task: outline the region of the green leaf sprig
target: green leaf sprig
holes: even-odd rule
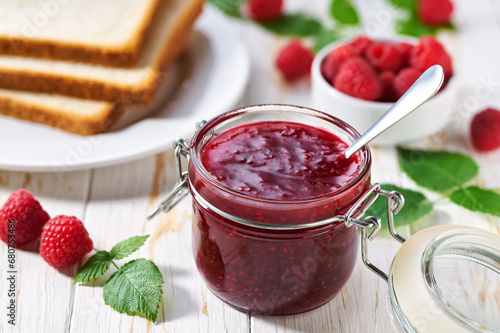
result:
[[[296,37],[303,37],[312,36],[320,32],[322,28],[321,24],[318,20],[314,18],[308,17],[301,13],[294,13],[290,14],[286,14],[276,21],[264,22],[259,23],[259,25],[267,30],[272,32],[278,35],[282,35]]]
[[[358,14],[355,8],[349,0],[332,0],[330,8],[331,16],[338,22],[342,24],[349,25],[358,25],[360,21]]]
[[[405,14],[406,18],[401,19],[397,20],[395,26],[396,32],[403,35],[407,35],[415,37],[420,37],[426,35],[436,35],[440,30],[445,29],[452,30],[456,30],[455,26],[452,23],[439,26],[431,26],[427,25],[420,20],[418,16],[417,11],[418,0],[388,0],[391,5]]]
[[[466,209],[471,211],[489,214],[500,217],[500,194],[495,190],[484,189],[477,186],[466,184],[477,176],[479,168],[471,157],[457,152],[421,150],[398,148],[398,157],[400,169],[419,186],[441,194],[441,199],[446,199]],[[400,192],[405,198],[405,205],[395,218],[396,227],[410,224],[431,212],[435,202],[429,201],[423,193],[403,188],[390,184],[383,184],[382,188],[390,191],[394,190]],[[378,199],[367,211],[367,215],[386,217],[386,200]]]
[[[344,26],[360,26],[360,21],[358,13],[351,0],[331,0],[330,7],[330,16],[335,24],[335,27],[326,26],[316,18],[305,15],[302,13],[288,13],[276,20],[268,22],[254,22],[263,28],[277,35],[284,36],[302,38],[312,38],[313,50],[316,52],[328,44],[336,40],[345,35]],[[241,19],[245,19],[242,10],[245,0],[209,0],[207,1],[230,17]]]
[[[122,259],[137,251],[145,242],[149,235],[132,237],[117,244],[109,251],[99,251],[89,258],[87,262],[80,268],[74,280],[74,284],[89,282],[102,275],[109,269],[111,265],[115,266],[117,270],[107,281],[104,285],[103,290],[103,296],[105,303],[115,310],[121,313],[134,314],[142,315],[156,322],[162,291],[163,278],[159,269],[151,260],[143,259],[139,259],[133,260],[120,267],[113,261]]]
[[[411,150],[410,149],[398,148],[398,156],[400,169],[419,185],[430,190],[441,193],[445,193],[470,181],[477,175],[479,168],[472,158],[461,153],[445,151]]]
[[[393,5],[394,7],[408,10],[412,11],[416,9],[418,0],[389,0],[389,3]]]
[[[215,6],[225,14],[231,17],[237,18],[241,18],[242,17],[241,12],[241,8],[245,0],[208,0],[208,2]]]

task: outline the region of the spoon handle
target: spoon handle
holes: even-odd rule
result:
[[[405,93],[379,120],[351,145],[345,151],[345,156],[348,158],[361,148],[387,129],[406,116],[432,97],[439,91],[444,79],[444,73],[443,68],[439,65],[433,65],[426,70]]]

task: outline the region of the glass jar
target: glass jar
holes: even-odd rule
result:
[[[209,142],[220,133],[245,123],[284,120],[321,128],[335,134],[349,144],[359,137],[358,133],[349,125],[333,117],[314,110],[299,107],[278,105],[264,105],[239,109],[224,114],[212,120],[201,128],[192,139],[188,172],[189,186],[193,201],[193,247],[198,269],[212,292],[235,308],[251,313],[270,315],[283,315],[304,312],[322,305],[332,299],[346,283],[355,265],[358,246],[357,227],[347,227],[342,220],[321,224],[321,222],[346,213],[366,192],[370,185],[371,156],[367,147],[359,151],[359,170],[348,183],[338,190],[328,194],[301,200],[281,200],[256,198],[228,188],[208,173],[201,162],[201,154]]]
[[[302,107],[282,105],[262,105],[248,107],[228,112],[200,125],[189,147],[182,138],[174,142],[178,182],[170,194],[149,218],[162,211],[167,213],[185,194],[190,193],[193,199],[193,249],[197,267],[212,292],[227,303],[238,309],[252,314],[285,315],[307,311],[326,303],[338,293],[350,276],[355,265],[358,243],[357,229],[361,227],[361,256],[364,264],[388,283],[388,313],[396,332],[471,332],[475,331],[500,332],[500,292],[500,237],[479,229],[454,225],[438,226],[424,229],[406,240],[395,231],[394,217],[404,205],[404,199],[399,192],[382,190],[379,184],[370,184],[371,155],[367,146],[358,151],[359,167],[352,179],[338,190],[328,194],[301,200],[275,200],[252,197],[230,189],[218,181],[205,170],[200,158],[204,148],[219,134],[241,124],[279,120],[294,122],[321,128],[336,135],[350,145],[360,135],[349,125],[327,114]],[[387,199],[388,228],[392,236],[402,244],[387,274],[370,262],[368,252],[368,242],[374,239],[381,226],[381,219],[370,216],[361,221],[360,217],[381,194]],[[189,157],[188,171],[182,171],[182,157]]]

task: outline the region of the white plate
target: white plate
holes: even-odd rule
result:
[[[189,77],[181,82],[181,86],[167,103],[154,115],[117,131],[90,137],[82,137],[41,125],[0,116],[0,168],[9,170],[66,172],[74,170],[107,166],[144,157],[162,151],[171,146],[174,139],[187,136],[194,131],[196,121],[210,118],[235,106],[243,94],[249,75],[250,62],[247,50],[223,15],[210,8],[206,8],[196,25],[196,32],[189,50]]]

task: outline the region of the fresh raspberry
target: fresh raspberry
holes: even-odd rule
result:
[[[325,79],[331,84],[339,66],[347,59],[358,55],[358,51],[352,46],[348,44],[342,45],[337,47],[329,53],[322,63],[321,67],[321,71]]]
[[[247,4],[249,14],[251,18],[257,21],[270,21],[278,19],[283,15],[283,0],[249,0]]]
[[[400,70],[402,65],[403,60],[399,52],[398,48],[395,43],[373,42],[365,51],[365,55],[368,61],[372,64],[374,68],[381,72],[382,71],[391,71],[396,72]]]
[[[405,42],[400,42],[396,44],[396,46],[401,56],[402,62],[402,68],[407,67],[409,66],[411,57],[412,51],[414,47],[412,44]]]
[[[486,152],[494,150],[500,147],[500,111],[493,108],[488,108],[476,114],[473,118],[470,125],[470,134],[472,143],[476,150],[483,152]]]
[[[417,46],[414,47],[412,51],[410,62],[411,67],[424,71],[433,65],[438,64],[442,66],[446,77],[449,79],[453,73],[452,63],[451,58],[444,48],[442,44],[433,37],[427,36],[421,38]]]
[[[281,50],[276,60],[276,66],[286,80],[292,81],[306,76],[310,73],[311,66],[314,56],[311,50],[302,45],[299,41],[292,41]]]
[[[423,73],[421,70],[409,67],[408,68],[402,69],[394,79],[393,84],[393,88],[396,95],[396,99],[399,99],[413,84],[419,77]]]
[[[361,54],[363,54],[368,47],[372,44],[372,40],[371,39],[367,37],[362,35],[354,39],[351,43],[352,46]]]
[[[397,99],[397,95],[393,87],[393,83],[396,75],[391,71],[384,71],[379,74],[378,77],[382,87],[382,93],[379,101],[384,102],[395,102]]]
[[[59,215],[48,221],[43,228],[40,247],[40,254],[48,264],[56,268],[68,266],[73,264],[80,260],[85,254],[91,251],[93,247],[93,243],[89,235],[82,222],[74,216],[69,216]]]
[[[22,189],[17,189],[7,200],[0,210],[0,239],[5,242],[14,246],[21,246],[38,238],[42,232],[43,225],[51,218],[43,209],[40,204],[29,191]],[[15,220],[14,225],[13,234],[9,231],[9,220]],[[12,240],[16,241],[13,244]]]
[[[375,101],[380,97],[382,90],[381,84],[378,80],[375,72],[368,62],[364,59],[360,57],[356,57],[345,60],[338,69],[338,72],[334,79],[334,88],[351,96],[366,100]]]
[[[420,0],[417,6],[417,12],[420,19],[423,23],[430,25],[442,25],[447,24],[451,22],[451,17],[453,10],[453,3],[449,0]]]

